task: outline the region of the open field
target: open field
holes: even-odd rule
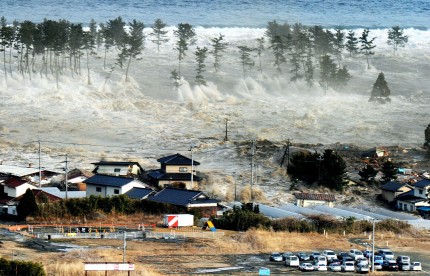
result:
[[[368,241],[368,233],[359,236],[325,235],[314,233],[305,234],[250,230],[246,232],[226,232],[224,236],[215,238],[157,239],[127,240],[126,260],[135,263],[136,269],[131,275],[188,275],[192,274],[207,275],[257,275],[259,267],[270,267],[272,275],[287,274],[299,274],[298,270],[285,267],[282,263],[269,263],[269,254],[273,251],[308,251],[330,249],[337,251],[344,251],[352,248],[365,249]],[[11,240],[3,240],[0,249],[0,256],[8,259],[29,260],[43,263],[49,275],[83,275],[84,262],[121,262],[123,258],[122,240],[104,239],[83,239],[54,241],[50,242],[26,238],[22,241]],[[420,273],[406,272],[415,275],[428,275],[430,270],[430,236],[426,233],[417,233],[400,236],[388,233],[377,233],[376,238],[376,246],[380,248],[388,246],[397,255],[403,254],[411,256],[411,261],[421,261],[426,272]],[[104,275],[104,272],[92,272],[88,275]],[[119,273],[109,272],[109,275],[125,275],[125,272]],[[404,272],[392,272],[393,275],[406,275]],[[392,275],[387,272],[378,272],[377,275]]]

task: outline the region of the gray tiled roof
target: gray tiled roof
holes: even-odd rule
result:
[[[104,175],[97,175],[97,174],[85,180],[84,183],[88,184],[104,186],[121,187],[135,180],[132,178],[120,177]]]
[[[190,165],[192,164],[191,159],[182,155],[178,153],[173,155],[167,156],[156,160],[162,164],[173,165]],[[196,166],[201,164],[193,159],[193,164]]]
[[[296,193],[293,195],[297,198],[295,199],[315,200],[326,201],[335,201],[335,195],[333,194],[322,194],[304,193]]]
[[[147,198],[152,201],[182,206],[186,206],[190,204],[216,203],[220,201],[215,199],[211,199],[201,191],[190,190],[171,188],[170,187],[164,189],[153,196]]]
[[[149,195],[154,192],[152,189],[146,188],[140,188],[134,187],[136,188],[133,188],[125,194],[131,198],[138,199],[143,199],[147,197]]]
[[[425,187],[430,186],[430,179],[423,179],[419,181],[414,184],[413,186],[416,187],[424,188]]]
[[[403,183],[395,181],[391,181],[381,186],[382,191],[383,190],[390,191],[394,192],[407,185],[406,183]]]

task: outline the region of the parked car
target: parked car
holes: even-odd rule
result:
[[[355,270],[355,266],[354,261],[345,261],[341,266],[341,270],[345,272],[351,271],[354,272]]]
[[[314,270],[321,271],[327,271],[327,265],[323,263],[317,262],[315,262],[313,266],[314,266]]]
[[[299,258],[298,257],[294,255],[289,255],[291,256],[287,256],[285,260],[285,265],[288,266],[293,266],[298,267],[300,264]]]
[[[410,270],[417,271],[422,271],[422,267],[420,262],[413,262],[410,266]]]
[[[338,253],[337,258],[341,261],[343,260],[343,258],[348,257],[349,257],[349,253],[347,252],[339,252],[339,255]]]
[[[297,255],[298,256],[300,261],[308,261],[310,260],[310,256],[306,253],[304,252],[301,252],[297,253]]]
[[[328,265],[328,270],[332,271],[333,272],[338,272],[342,270],[341,265],[338,263],[330,263],[332,264]]]
[[[366,258],[359,258],[356,260],[356,264],[357,266],[360,265],[368,265],[369,263],[368,259]]]
[[[379,255],[375,255],[374,258],[374,262],[377,263],[381,264],[382,266],[383,261],[383,257]]]
[[[324,264],[326,267],[328,263],[327,261],[327,258],[325,256],[321,255],[319,256],[318,256],[314,258],[314,262],[316,262]]]
[[[384,260],[393,259],[394,259],[394,255],[392,251],[388,249],[380,249],[378,252],[379,255],[383,257]]]
[[[349,256],[355,260],[359,259],[360,258],[364,258],[363,252],[357,249],[351,249],[349,252]]]
[[[367,250],[363,251],[364,258],[365,257],[369,259],[372,257],[373,251],[372,250]]]
[[[314,260],[316,257],[322,255],[320,254],[322,253],[318,252],[315,251],[311,253],[310,256],[310,260]]]
[[[313,265],[310,263],[302,263],[299,265],[299,269],[302,271],[313,271],[314,269]]]
[[[277,252],[272,252],[274,253],[271,253],[270,257],[270,261],[278,262],[282,262],[283,258],[282,260],[282,256],[281,254]]]
[[[336,258],[338,257],[334,258],[328,260],[328,264],[334,263],[338,263],[341,264],[341,261],[338,259]]]
[[[374,270],[382,270],[382,264],[378,262],[374,262]]]
[[[327,258],[327,262],[328,261],[332,259],[337,259],[337,256],[334,251],[330,250],[324,250],[322,254],[324,256]]]
[[[398,266],[395,260],[393,259],[386,259],[388,260],[384,260],[382,264],[382,270],[398,271],[396,270],[398,270]]]
[[[398,264],[403,263],[408,263],[409,265],[410,261],[410,257],[409,256],[401,255],[397,257],[396,260],[396,261]]]
[[[357,264],[357,269],[356,269],[358,273],[369,273],[369,265],[367,264],[359,264],[358,266]]]
[[[398,267],[398,270],[403,271],[409,271],[410,269],[410,263],[397,263]]]
[[[282,254],[282,258],[284,262],[286,259],[286,257],[293,255],[295,255],[291,252],[285,252]]]

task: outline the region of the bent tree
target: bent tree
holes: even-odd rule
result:
[[[395,26],[388,30],[388,37],[387,44],[393,46],[394,54],[396,54],[398,50],[398,47],[404,47],[408,41],[408,36],[406,35],[404,35],[404,33],[403,29],[398,26]]]

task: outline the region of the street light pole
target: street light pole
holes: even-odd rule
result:
[[[194,146],[192,145],[190,146],[191,158],[191,189],[194,189],[194,167],[193,154],[193,150]]]

